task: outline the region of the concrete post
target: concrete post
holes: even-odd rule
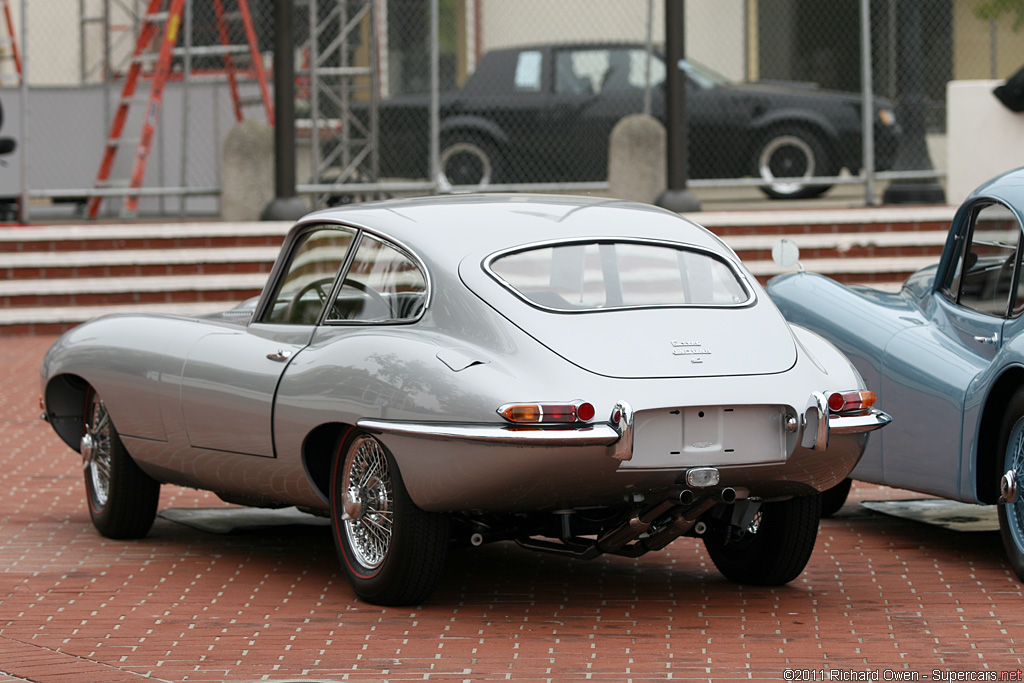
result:
[[[622,118],[614,127],[610,137],[608,179],[610,196],[618,198],[653,204],[667,188],[666,141],[667,136],[664,125],[654,117],[642,114],[634,114]]]

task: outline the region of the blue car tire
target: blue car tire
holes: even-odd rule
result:
[[[1024,389],[1020,389],[1010,402],[1001,433],[1001,451],[1004,455],[1003,466],[1000,472],[1015,471],[1018,479],[1024,474]],[[1016,500],[999,506],[998,514],[1000,531],[1007,558],[1018,577],[1024,580],[1024,497],[1018,493]]]

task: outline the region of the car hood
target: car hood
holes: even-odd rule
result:
[[[741,307],[672,307],[617,309],[582,312],[557,312],[536,307],[524,301],[482,271],[478,262],[462,261],[460,272],[464,283],[502,316],[562,358],[594,374],[619,378],[673,378],[776,374],[792,368],[797,360],[796,346],[791,330],[778,310],[760,289],[754,303]]]
[[[858,107],[862,102],[862,94],[856,93],[822,89],[815,85],[807,83],[778,81],[762,81],[756,82],[719,86],[722,90],[737,96],[757,96],[796,101],[819,101],[834,104],[847,104]],[[888,99],[875,97],[874,102],[875,108],[891,108],[892,104]]]

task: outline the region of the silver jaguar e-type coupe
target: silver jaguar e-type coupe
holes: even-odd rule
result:
[[[861,457],[869,432],[889,422],[847,358],[820,337],[787,323],[732,251],[710,232],[667,211],[621,201],[545,196],[463,196],[359,204],[309,215],[291,230],[260,299],[205,319],[148,314],[108,316],[70,330],[52,346],[41,367],[46,419],[65,442],[82,455],[90,514],[99,533],[115,538],[142,537],[154,521],[161,482],[211,490],[230,503],[268,507],[291,506],[330,518],[341,563],[358,597],[380,604],[415,604],[427,598],[438,581],[449,545],[511,539],[528,548],[590,558],[605,552],[635,557],[685,536],[700,536],[720,572],[738,583],[785,584],[801,573],[813,549],[820,513],[820,492],[844,480]]]

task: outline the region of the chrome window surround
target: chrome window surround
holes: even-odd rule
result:
[[[252,320],[262,322],[273,299],[295,256],[295,250],[302,242],[301,238],[310,232],[318,230],[345,228],[357,231],[345,260],[336,276],[327,299],[333,302],[342,285],[365,234],[392,248],[407,258],[419,269],[424,279],[424,302],[417,316],[413,318],[373,321],[326,320],[330,307],[324,306],[317,321],[316,326],[360,326],[383,325],[405,325],[417,323],[424,316],[432,301],[433,293],[432,279],[429,270],[418,255],[401,242],[359,225],[339,222],[316,222],[305,225],[292,241],[288,258],[279,266],[275,265],[268,278],[273,280],[272,295],[261,301]]]
[[[355,257],[363,243],[363,237],[367,236],[392,249],[410,261],[420,272],[424,281],[424,300],[419,312],[416,316],[409,318],[363,321],[330,319],[327,316],[333,306],[325,306],[317,325],[338,326],[400,325],[417,323],[424,315],[431,301],[433,288],[428,270],[420,258],[405,246],[392,239],[365,228],[357,228],[358,232],[328,298],[332,304],[342,289]]]
[[[757,301],[757,296],[747,277],[735,265],[731,260],[712,250],[698,246],[665,240],[622,237],[587,237],[581,238],[547,240],[509,248],[494,253],[485,258],[482,267],[488,275],[518,298],[534,308],[558,314],[589,314],[620,310],[682,308],[746,308],[754,305]],[[551,247],[595,244],[618,243],[657,246],[702,254],[726,266],[748,296],[746,300],[731,304],[645,304],[613,306],[575,310],[559,309],[540,304],[530,299],[493,270],[492,263],[506,256]]]

